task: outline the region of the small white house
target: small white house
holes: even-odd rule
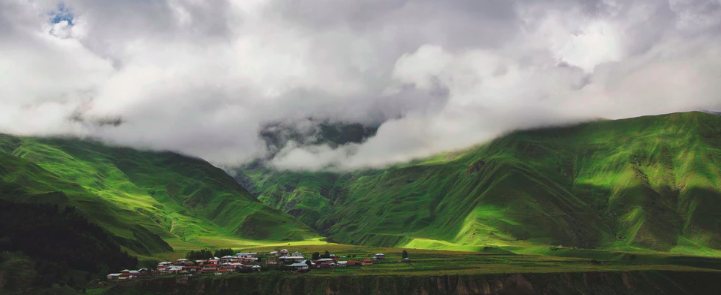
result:
[[[258,253],[256,252],[250,252],[248,253],[237,253],[236,255],[237,257],[246,258],[251,258],[258,257]]]
[[[166,268],[166,271],[172,273],[178,273],[183,270],[183,266],[179,265],[171,265]]]
[[[279,258],[281,262],[282,261],[286,264],[290,263],[294,263],[301,262],[305,260],[305,258],[301,256],[284,256]]]

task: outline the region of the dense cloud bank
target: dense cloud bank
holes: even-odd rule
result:
[[[0,132],[24,135],[69,135],[97,138],[109,143],[151,149],[168,149],[203,158],[220,165],[235,165],[268,155],[268,147],[259,133],[270,125],[294,126],[315,135],[313,122],[340,122],[379,126],[374,136],[361,143],[307,145],[290,140],[281,149],[272,151],[271,164],[286,169],[344,169],[382,165],[476,144],[511,129],[568,123],[601,117],[614,118],[721,107],[721,0],[565,0],[507,1],[297,0],[168,0],[148,1],[72,0],[60,2],[41,0],[0,0]]]

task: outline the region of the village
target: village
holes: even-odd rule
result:
[[[356,259],[356,255],[348,256],[339,256],[326,252],[322,254],[315,252],[309,257],[304,256],[303,253],[297,251],[291,252],[286,249],[267,253],[249,252],[197,260],[179,259],[173,262],[160,262],[155,270],[144,268],[136,270],[123,270],[119,273],[107,274],[108,281],[125,281],[167,275],[184,275],[188,276],[199,275],[209,275],[220,276],[237,273],[249,273],[267,271],[281,271],[299,273],[304,273],[316,269],[324,269],[340,267],[368,267],[374,264],[387,262],[385,254],[377,253],[368,258]],[[410,263],[407,252],[403,251],[402,259],[394,262],[401,263]]]

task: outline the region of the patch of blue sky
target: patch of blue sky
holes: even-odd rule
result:
[[[59,23],[63,21],[67,21],[69,26],[74,24],[73,23],[74,16],[70,7],[66,6],[64,3],[60,2],[57,7],[57,9],[49,13],[50,17],[50,22],[54,24]]]

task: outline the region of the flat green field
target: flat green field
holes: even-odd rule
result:
[[[484,252],[474,252],[409,249],[410,263],[400,263],[402,248],[372,247],[335,244],[303,245],[253,247],[239,250],[265,252],[285,248],[292,251],[300,251],[309,258],[313,251],[322,253],[326,250],[339,256],[356,255],[351,258],[345,257],[340,260],[368,258],[379,252],[386,254],[386,262],[377,262],[370,266],[354,266],[312,270],[306,273],[300,273],[277,270],[267,270],[259,273],[220,275],[210,274],[190,277],[185,283],[178,283],[181,278],[173,276],[162,276],[142,282],[117,285],[106,289],[94,290],[95,294],[122,295],[154,294],[322,294],[584,294],[640,294],[647,295],[670,294],[702,294],[710,290],[711,294],[717,290],[716,283],[721,276],[721,259],[702,257],[621,253],[616,252],[594,253],[602,259],[540,255],[517,255],[498,248],[488,249]],[[563,255],[579,255],[588,253],[574,253],[572,249],[559,249]]]
[[[335,276],[356,275],[399,276],[501,274],[526,273],[590,272],[602,272],[656,270],[693,272],[698,271],[721,272],[721,259],[699,256],[681,255],[665,253],[633,252],[617,252],[598,250],[564,249],[549,250],[538,247],[530,248],[500,248],[490,247],[476,251],[454,251],[363,246],[327,243],[317,244],[309,241],[305,243],[300,242],[271,245],[260,245],[244,248],[234,248],[239,252],[253,252],[266,253],[283,249],[291,251],[299,251],[308,258],[315,252],[323,253],[327,251],[338,256],[340,260],[360,260],[371,257],[376,253],[385,253],[387,260],[364,267],[338,267],[331,269],[315,269],[306,274],[293,274],[303,276]],[[165,253],[160,259],[169,260],[183,258],[187,251],[178,251],[171,253]],[[403,249],[408,251],[411,263],[400,263]],[[285,272],[277,271],[269,271],[258,275],[271,275]],[[248,274],[236,274],[233,276],[242,276]]]

